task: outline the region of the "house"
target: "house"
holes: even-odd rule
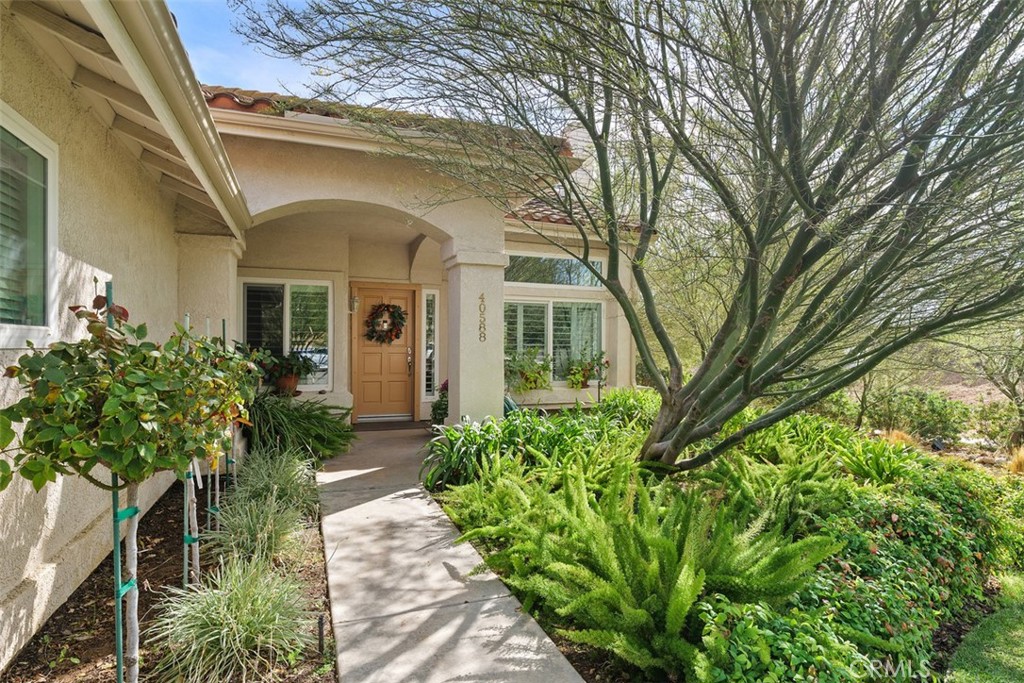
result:
[[[113,281],[115,300],[148,325],[153,338],[166,338],[186,313],[200,333],[207,321],[218,335],[222,319],[233,338],[284,352],[297,351],[314,360],[318,369],[299,387],[305,395],[352,407],[354,421],[427,419],[442,382],[449,381],[450,420],[502,414],[505,350],[542,351],[556,359],[552,389],[519,397],[529,403],[565,406],[596,392],[565,387],[565,358],[602,349],[611,360],[608,385],[632,383],[634,348],[616,303],[580,267],[529,230],[566,231],[566,218],[534,203],[509,213],[473,197],[438,205],[425,201],[444,180],[401,155],[383,154],[386,143],[335,116],[284,107],[277,96],[198,85],[166,5],[109,0],[0,3],[0,367],[15,362],[29,340],[38,345],[81,334],[66,307],[91,301],[98,282]],[[67,477],[38,494],[18,480],[0,498],[0,670],[110,550],[109,496],[84,482]],[[367,321],[378,304],[397,305],[407,318],[401,336],[389,345],[366,339]],[[173,481],[165,474],[143,488],[146,509]],[[15,400],[15,382],[0,382],[0,406]]]

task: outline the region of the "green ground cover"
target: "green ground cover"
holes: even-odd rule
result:
[[[701,471],[667,476],[644,468],[635,458],[658,401],[648,393],[614,392],[596,410],[568,412],[548,419],[524,410],[501,422],[439,428],[424,465],[424,480],[437,491],[451,519],[484,551],[486,561],[544,624],[570,640],[613,653],[634,680],[745,681],[815,680],[820,681],[915,680],[930,670],[935,630],[985,601],[984,584],[993,573],[1022,567],[1024,491],[1019,478],[998,479],[972,466],[864,437],[817,416],[799,415],[751,437],[744,445]]]
[[[997,611],[983,620],[962,642],[951,662],[947,679],[948,683],[1018,683],[1024,679],[1024,575],[1012,574],[1000,577],[1002,588]]]

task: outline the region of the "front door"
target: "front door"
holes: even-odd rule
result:
[[[412,420],[415,383],[415,316],[416,289],[362,286],[353,291],[359,298],[359,312],[354,323],[355,330],[354,395],[354,417],[358,420]],[[376,306],[383,303],[398,306],[405,315],[405,323],[399,337],[390,343],[367,339],[368,322]],[[386,327],[388,320],[380,324]]]

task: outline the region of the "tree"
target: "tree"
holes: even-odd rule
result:
[[[960,351],[951,360],[947,367],[962,374],[985,379],[1008,400],[1012,418],[1006,424],[1005,443],[1010,449],[1024,446],[1024,326],[1024,322],[1019,319],[977,330],[945,341]]]
[[[147,325],[128,325],[128,310],[97,295],[91,310],[77,305],[70,310],[86,324],[88,335],[77,341],[52,343],[46,350],[34,349],[5,370],[4,377],[16,379],[23,389],[22,399],[0,410],[0,456],[11,454],[13,460],[0,459],[0,493],[8,487],[16,473],[29,480],[37,492],[59,475],[78,475],[104,490],[125,489],[126,507],[137,511],[129,517],[125,537],[126,575],[125,612],[127,646],[125,650],[126,680],[136,683],[139,675],[138,560],[139,485],[160,471],[173,471],[182,478],[195,459],[209,459],[214,465],[224,448],[227,430],[234,420],[245,418],[245,406],[253,397],[257,383],[256,366],[248,359],[205,338],[194,337],[181,327],[164,346],[147,340]],[[92,475],[98,464],[116,476],[116,484],[107,484]],[[25,425],[20,435],[12,428],[17,422]],[[119,539],[114,540],[114,551],[120,553]],[[109,316],[112,327],[102,320]]]
[[[1005,316],[1024,292],[1024,50],[1024,8],[1019,0],[934,2],[920,0],[814,1],[522,0],[324,0],[296,9],[278,1],[239,0],[247,37],[276,52],[305,60],[322,74],[318,98],[369,106],[338,105],[337,114],[372,127],[396,149],[453,178],[437,201],[472,193],[511,208],[530,197],[566,213],[577,231],[572,240],[541,233],[586,265],[594,248],[608,249],[607,272],[593,271],[621,307],[663,402],[641,456],[687,469],[703,465],[745,437],[854,382],[889,356],[919,341]],[[689,376],[663,319],[648,268],[658,258],[702,264],[701,277],[669,283],[717,297],[719,303],[699,366]],[[760,396],[774,397],[774,406],[724,439],[715,437],[727,421]],[[583,164],[568,152],[564,136],[593,150]],[[669,377],[656,372],[659,351],[668,361]],[[639,295],[631,297],[629,275]]]

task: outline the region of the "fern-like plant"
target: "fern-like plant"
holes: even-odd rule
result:
[[[688,671],[695,674],[706,666],[697,637],[687,629],[688,618],[698,598],[711,589],[738,601],[781,600],[802,586],[812,568],[842,545],[824,537],[809,537],[794,543],[775,530],[765,530],[763,518],[741,531],[729,522],[731,512],[724,506],[716,507],[698,490],[682,490],[672,482],[645,483],[638,468],[623,464],[611,472],[603,485],[595,487],[582,462],[575,460],[563,466],[559,487],[552,489],[550,479],[520,478],[515,496],[523,501],[504,522],[469,531],[463,539],[484,539],[504,546],[487,560],[521,596],[527,609],[535,606],[565,624],[561,632],[569,639],[610,651],[623,660],[650,673]]]

